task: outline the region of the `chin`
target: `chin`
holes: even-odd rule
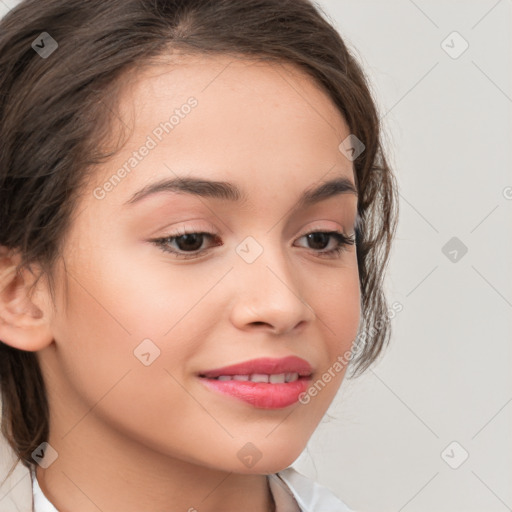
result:
[[[285,469],[291,465],[301,454],[305,447],[305,445],[297,446],[297,449],[291,451],[290,447],[283,443],[283,446],[275,446],[262,450],[261,457],[252,467],[244,467],[244,464],[238,464],[233,470],[239,473],[248,474],[273,474]]]

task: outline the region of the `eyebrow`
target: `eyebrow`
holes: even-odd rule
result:
[[[148,185],[134,194],[124,205],[132,205],[151,195],[162,192],[174,192],[190,194],[206,198],[212,198],[240,203],[245,202],[248,198],[237,185],[228,182],[207,180],[203,178],[189,177],[179,177],[175,178],[162,180]],[[358,196],[357,188],[348,177],[340,176],[321,183],[313,188],[305,190],[300,197],[295,208],[301,209],[338,195],[349,193]]]

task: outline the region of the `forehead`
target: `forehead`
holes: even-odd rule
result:
[[[261,95],[266,92],[270,92],[285,96],[294,91],[294,96],[302,96],[303,102],[312,103],[303,97],[303,93],[314,94],[316,102],[322,94],[327,101],[329,97],[312,76],[297,64],[286,61],[269,60],[262,57],[255,57],[225,54],[190,54],[177,51],[170,54],[163,54],[139,65],[139,70],[125,77],[125,100],[130,101],[136,96],[143,96],[149,92],[164,96],[181,92],[190,93],[191,89],[202,94],[208,89],[218,94],[223,91]]]
[[[210,114],[222,112],[222,116],[216,118],[223,131],[229,131],[231,120],[238,126],[243,126],[245,118],[254,126],[266,126],[268,132],[272,127],[268,122],[280,119],[289,125],[299,120],[303,123],[320,124],[336,133],[337,138],[347,134],[347,126],[341,114],[327,94],[314,78],[296,65],[288,62],[271,62],[253,58],[225,55],[189,55],[179,53],[175,55],[159,57],[151,66],[146,66],[138,73],[130,75],[120,99],[121,116],[136,116],[138,129],[146,131],[153,126],[156,120],[179,106],[191,96],[195,96],[202,106],[197,111],[205,118]]]
[[[349,128],[329,96],[303,70],[289,63],[268,62],[232,56],[170,55],[128,77],[118,101],[120,119],[130,130],[130,135],[120,152],[101,169],[103,181],[128,162],[134,152],[152,140],[151,149],[127,175],[114,194],[121,202],[131,196],[135,188],[161,178],[194,173],[197,169],[203,177],[206,171],[210,178],[241,183],[241,187],[255,190],[291,188],[296,185],[304,189],[330,172],[353,178],[352,164],[339,150],[339,145],[349,134]],[[192,97],[195,105],[190,108]]]

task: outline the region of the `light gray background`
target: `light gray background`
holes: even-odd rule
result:
[[[393,339],[383,358],[362,377],[344,383],[328,414],[294,467],[330,487],[355,510],[369,512],[512,511],[512,388],[511,355],[512,307],[512,192],[511,153],[512,87],[511,0],[435,1],[319,0],[321,6],[360,60],[371,80],[384,125],[389,156],[400,186],[400,222],[387,278],[388,300],[401,302],[403,309],[392,321]],[[441,250],[454,236],[469,249],[452,262]],[[462,40],[450,34],[455,31],[470,45],[457,59],[450,56],[461,49]],[[0,0],[0,16],[19,2]]]

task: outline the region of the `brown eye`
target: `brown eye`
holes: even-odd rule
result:
[[[204,234],[200,233],[192,233],[188,234],[185,234],[175,238],[176,244],[179,250],[186,251],[196,251],[200,249],[203,243],[204,239]]]
[[[335,257],[338,255],[350,245],[355,245],[355,235],[348,236],[343,233],[334,231],[328,232],[316,231],[305,235],[300,238],[306,238],[310,248],[316,251],[319,257]],[[329,245],[329,243],[333,238],[337,244],[331,249],[325,250]]]
[[[317,250],[323,250],[327,245],[328,247],[329,242],[332,237],[330,234],[326,233],[318,232],[314,232],[305,236],[308,238],[308,243],[312,244],[311,248]]]
[[[152,240],[152,242],[166,252],[174,254],[178,258],[193,258],[198,256],[210,249],[211,247],[203,248],[203,243],[207,240],[214,240],[218,243],[214,245],[222,245],[216,235],[212,233],[200,232],[180,232],[161,238]]]

